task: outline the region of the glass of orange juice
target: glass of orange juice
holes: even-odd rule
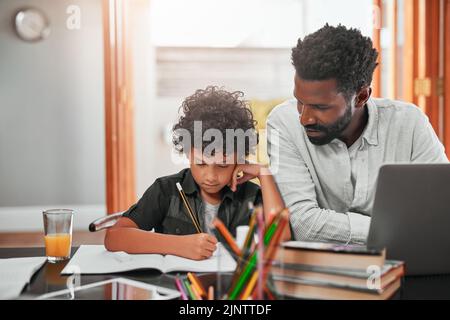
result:
[[[52,263],[68,259],[70,258],[72,237],[73,210],[69,209],[51,209],[43,212],[43,216],[45,237],[45,244],[47,260]]]

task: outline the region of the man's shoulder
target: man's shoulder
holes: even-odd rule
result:
[[[298,116],[298,112],[296,106],[296,100],[294,99],[289,99],[280,104],[273,108],[269,115],[268,114],[267,122],[270,123],[275,123],[280,122],[289,121],[293,119],[296,120]]]
[[[403,120],[408,119],[415,118],[419,118],[424,116],[423,111],[419,107],[412,103],[404,101],[388,99],[384,98],[373,98],[371,99],[377,108],[378,114],[382,117],[390,118],[395,117],[402,118]]]

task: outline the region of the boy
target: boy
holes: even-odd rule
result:
[[[178,192],[176,183],[180,183],[193,210],[197,215],[202,231],[208,230],[212,219],[217,215],[234,235],[238,225],[248,225],[249,219],[248,203],[263,204],[265,215],[279,211],[285,207],[269,169],[258,164],[247,164],[245,159],[256,146],[258,138],[255,127],[255,120],[245,101],[241,100],[242,92],[228,92],[215,87],[208,87],[204,90],[197,90],[195,94],[185,99],[181,107],[184,113],[174,127],[173,141],[177,150],[184,153],[190,161],[190,168],[173,175],[159,178],[149,187],[140,200],[127,211],[107,232],[105,239],[105,247],[111,251],[125,251],[129,253],[148,253],[171,254],[197,260],[210,258],[216,248],[217,239],[209,233],[198,233]],[[262,188],[248,180],[258,177]],[[236,133],[246,133],[230,137],[230,130]],[[285,231],[284,239],[290,238],[290,231]],[[214,134],[214,142],[211,137],[206,137]],[[211,145],[216,146],[211,151]]]

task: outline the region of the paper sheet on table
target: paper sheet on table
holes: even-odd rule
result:
[[[124,252],[108,252],[103,245],[83,245],[77,251],[70,261],[62,271],[61,274],[71,274],[75,273],[86,274],[101,274],[122,272],[141,269],[157,269],[164,273],[168,272],[177,271],[206,272],[230,272],[234,271],[236,267],[236,263],[227,250],[219,245],[215,253],[211,258],[204,260],[193,260],[171,255],[149,254],[128,254]]]
[[[24,258],[18,258],[0,259],[0,300],[13,299],[19,297],[24,287],[30,280],[35,272],[41,268],[46,261],[46,257],[28,257]]]

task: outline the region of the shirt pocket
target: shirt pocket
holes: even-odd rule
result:
[[[183,207],[179,206],[181,205],[180,199],[177,197],[172,197],[170,203],[167,213],[162,223],[163,233],[167,234],[180,235],[194,234],[198,232],[197,231],[192,221]]]

